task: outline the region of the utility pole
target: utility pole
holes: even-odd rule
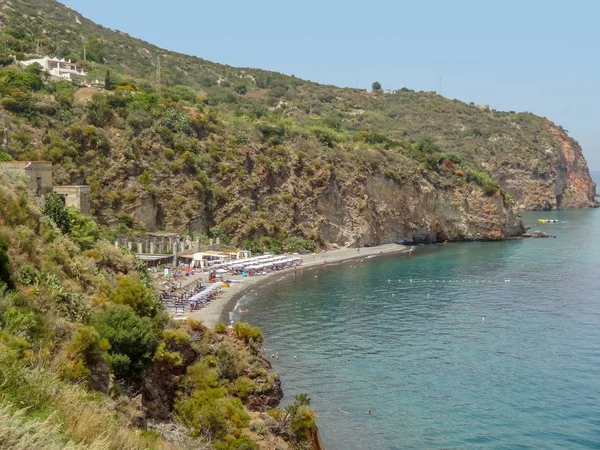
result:
[[[161,81],[161,66],[160,55],[159,53],[157,60],[157,64],[156,81],[157,85],[159,85],[160,87]]]

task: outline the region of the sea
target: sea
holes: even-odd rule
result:
[[[364,265],[352,261],[305,271],[295,279],[289,274],[244,296],[239,302],[250,311],[234,315],[234,320],[245,320],[263,329],[268,356],[278,350],[280,359],[273,361],[274,370],[281,373],[285,407],[299,393],[309,394],[326,450],[473,449],[600,449],[600,209],[522,213],[525,225],[553,236],[546,239],[518,239],[501,242],[454,243],[417,247],[410,257],[406,254],[366,259]],[[559,223],[541,223],[538,219],[557,219]]]

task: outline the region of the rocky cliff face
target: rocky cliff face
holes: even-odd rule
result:
[[[540,135],[537,148],[529,152],[524,152],[519,159],[514,158],[510,163],[497,157],[481,163],[489,171],[505,190],[515,197],[520,209],[531,210],[550,210],[595,207],[596,186],[591,177],[581,147],[574,139],[570,138],[564,130],[549,121],[545,121],[545,130]]]
[[[287,201],[269,204],[265,212],[269,215],[277,218],[278,226],[282,229],[299,231],[306,236],[318,234],[324,242],[335,243],[343,246],[376,245],[405,240],[420,243],[431,243],[447,241],[494,240],[520,235],[525,231],[515,206],[508,205],[500,192],[490,196],[479,187],[471,183],[467,183],[459,176],[447,174],[433,180],[419,172],[406,179],[397,179],[384,174],[377,169],[365,169],[361,174],[336,175],[336,170],[330,171],[320,184],[306,187],[306,181],[292,169],[280,177],[267,177],[258,167],[253,175],[264,176],[264,182],[259,188],[251,190],[243,187],[234,190],[232,195],[240,200],[229,205],[219,212],[225,218],[235,217],[235,211],[242,208],[257,209],[263,208],[258,199],[266,198],[269,191],[282,192]],[[240,233],[250,238],[263,231],[253,226],[239,229]],[[272,235],[278,231],[268,229],[268,233]]]
[[[363,178],[360,183],[346,183],[333,179],[323,191],[317,195],[313,206],[309,204],[302,208],[307,216],[313,216],[325,241],[338,243],[345,246],[364,245],[376,245],[405,240],[421,243],[474,240],[494,240],[521,234],[523,229],[521,219],[513,208],[505,206],[501,195],[487,196],[477,187],[467,185],[461,188],[438,189],[425,179],[403,184],[382,175]]]

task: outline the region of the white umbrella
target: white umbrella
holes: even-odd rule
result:
[[[228,271],[224,269],[219,269],[215,271],[217,272],[215,273],[228,273]]]

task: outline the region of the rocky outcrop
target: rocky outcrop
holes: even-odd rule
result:
[[[465,183],[462,178],[451,175],[433,181],[418,173],[412,179],[399,180],[373,170],[365,173],[343,178],[331,172],[326,182],[310,189],[310,195],[303,197],[303,180],[295,178],[293,174],[270,188],[293,193],[293,200],[287,204],[282,204],[269,210],[269,214],[276,216],[283,229],[301,230],[305,236],[317,233],[324,242],[346,246],[377,245],[403,240],[419,243],[431,243],[449,241],[497,240],[520,235],[525,231],[515,207],[507,205],[503,196],[500,192],[490,196],[475,184]],[[260,193],[238,193],[248,201],[253,197],[260,197]]]
[[[520,209],[529,210],[549,210],[596,207],[596,186],[591,177],[580,145],[573,139],[568,136],[565,130],[547,120],[543,122],[545,128],[539,132],[537,145],[528,152],[520,152],[518,156],[510,154],[481,161],[484,166],[507,192],[514,196]],[[491,139],[502,139],[497,136]]]

